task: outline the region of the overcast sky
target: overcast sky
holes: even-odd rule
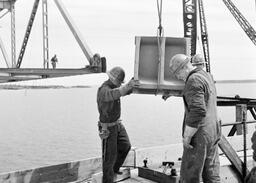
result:
[[[133,76],[134,65],[135,47],[134,40],[135,36],[155,36],[158,24],[157,9],[157,5],[156,0],[68,0],[63,0],[63,2],[93,53],[99,53],[107,58],[108,68],[118,65],[124,67],[129,78]],[[211,69],[214,76],[217,80],[224,79],[256,79],[256,47],[249,39],[224,4],[222,0],[205,0],[204,4],[210,44]],[[49,1],[49,25],[50,57],[57,53],[59,61],[57,67],[64,67],[81,68],[88,64],[88,62],[79,47],[67,26],[53,1]],[[163,24],[165,36],[170,37],[183,37],[182,0],[163,0]],[[42,27],[41,4],[36,16],[35,22],[23,61],[22,67],[42,67],[43,63],[42,48]],[[19,52],[28,20],[33,4],[33,0],[18,0],[16,4],[16,16],[17,56]],[[256,27],[256,17],[255,2],[252,0],[232,0],[235,4],[253,26]],[[0,19],[0,35],[4,42],[6,48],[10,49],[10,15],[6,15],[4,18]],[[0,53],[0,66],[5,68],[5,63]]]

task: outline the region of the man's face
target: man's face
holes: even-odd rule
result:
[[[175,76],[177,79],[185,81],[186,79],[186,70],[185,72],[184,68],[183,68],[175,74]]]

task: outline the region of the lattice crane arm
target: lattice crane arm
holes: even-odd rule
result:
[[[206,71],[210,73],[210,63],[209,48],[208,35],[206,21],[204,13],[203,2],[202,0],[183,0],[183,12],[184,32],[184,37],[189,37],[191,40],[191,56],[195,55],[196,54],[197,40],[197,8],[199,11],[200,23],[201,33],[202,43],[205,61],[206,63]]]
[[[208,34],[206,20],[204,10],[203,4],[203,0],[198,0],[199,12],[200,22],[201,34],[201,38],[203,49],[204,56],[206,64],[205,63],[206,67],[206,71],[208,72],[211,72],[210,67],[210,60],[209,47]]]
[[[224,3],[234,17],[237,21],[241,27],[253,43],[256,45],[256,32],[249,22],[246,19],[238,9],[233,3],[231,0],[223,0]]]
[[[32,11],[30,17],[27,27],[23,41],[22,45],[18,59],[16,66],[16,68],[20,68],[21,64],[26,48],[28,41],[31,31],[35,17],[35,15],[36,15],[39,3],[40,0],[35,0],[34,3]]]

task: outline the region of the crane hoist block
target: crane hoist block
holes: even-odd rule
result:
[[[158,37],[136,37],[135,40],[136,49],[135,52],[134,77],[136,84],[135,88],[133,92],[143,94],[161,94],[166,93],[178,95],[183,90],[184,86],[184,82],[176,79],[169,70],[169,62],[172,57],[176,54],[183,54],[190,55],[190,39],[188,38],[162,37],[161,37],[159,42]]]

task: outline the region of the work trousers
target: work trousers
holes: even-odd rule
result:
[[[117,125],[111,127],[107,127],[110,132],[110,133],[107,139],[102,140],[102,151],[103,171],[103,178],[102,182],[105,183],[113,183],[114,173],[114,172],[118,172],[123,163],[124,162],[127,155],[131,148],[131,146],[128,135],[122,123],[118,123]]]
[[[219,169],[220,169],[219,157],[218,148],[218,141],[215,140],[210,138],[207,134],[199,134],[192,138],[191,143],[193,147],[192,149],[184,148],[182,159],[181,172],[181,183],[199,183],[202,176],[203,183],[220,183]]]

